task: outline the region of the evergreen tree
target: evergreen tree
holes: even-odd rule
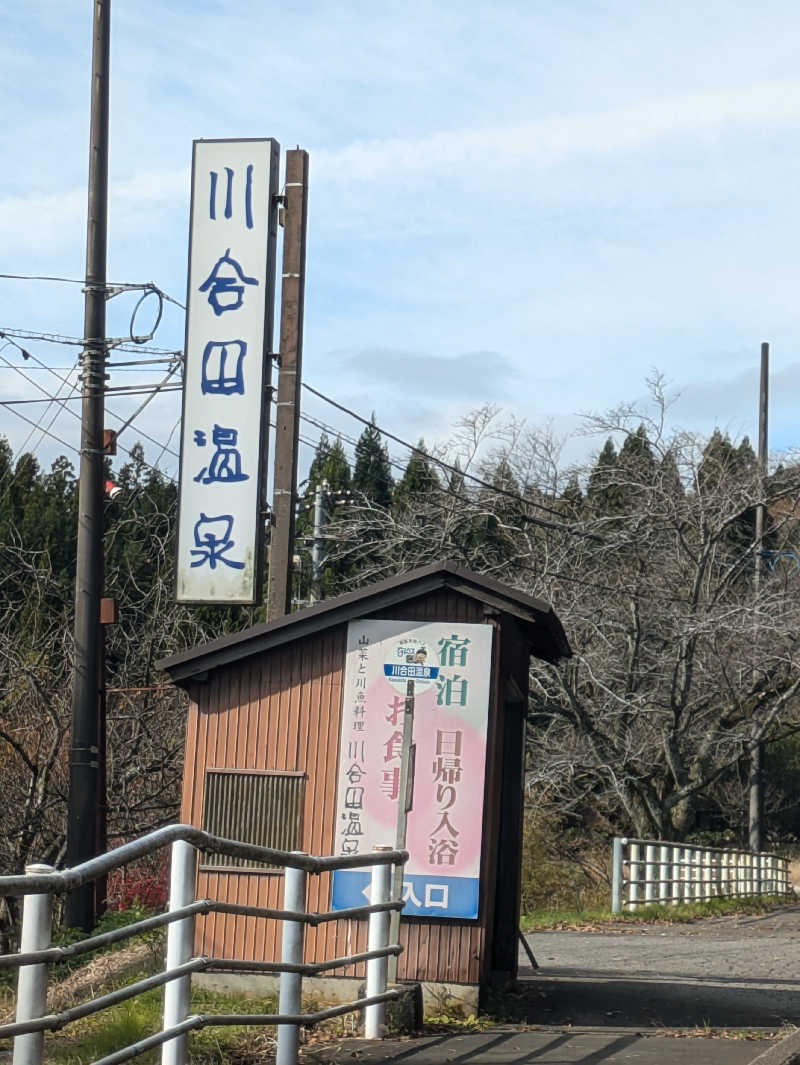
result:
[[[439,479],[435,470],[425,455],[420,453],[425,451],[424,441],[421,437],[417,446],[419,451],[413,452],[402,477],[395,487],[392,502],[392,508],[398,512],[402,509],[412,506],[416,498],[423,498],[433,490],[441,487]]]
[[[42,494],[43,548],[48,551],[54,571],[66,582],[71,582],[74,571],[76,552],[78,486],[73,465],[66,457],[60,456],[53,461],[50,472],[43,477]]]
[[[652,452],[645,426],[641,423],[635,432],[627,435],[618,456],[617,463],[619,505],[629,512],[639,509],[653,487],[658,467]]]
[[[577,475],[572,473],[562,495],[562,498],[567,507],[569,512],[574,516],[579,515],[583,508],[584,500]]]
[[[453,464],[453,469],[450,473],[448,484],[448,491],[454,494],[463,495],[465,491],[465,480],[458,458],[456,458]]]
[[[747,437],[744,438],[738,448],[732,444],[727,433],[723,434],[719,429],[715,429],[704,450],[697,476],[697,482],[699,490],[712,492],[722,485],[726,485],[729,478],[735,478],[741,474],[752,469],[755,462],[755,457]]]
[[[323,433],[316,448],[315,454],[309,469],[308,480],[308,486],[304,497],[313,500],[314,491],[317,485],[327,482],[330,490],[335,493],[349,491],[352,484],[352,475],[345,451],[340,438],[336,439],[334,443],[330,444],[327,434]]]
[[[655,472],[656,464],[652,451],[645,426],[641,423],[635,432],[627,436],[618,456],[618,467],[631,477],[636,477],[642,484],[651,484]]]
[[[4,492],[13,467],[13,453],[6,437],[0,434],[0,491]]]
[[[618,480],[618,456],[613,440],[609,437],[599,455],[589,477],[587,488],[587,500],[595,511],[601,513],[609,513],[617,510],[621,503],[621,497]]]
[[[706,516],[707,521],[725,520],[729,524],[721,544],[730,551],[729,565],[741,564],[755,537],[755,501],[759,491],[757,461],[747,437],[736,448],[728,436],[715,429],[705,448],[696,475],[695,495]],[[737,504],[741,510],[735,521],[730,522],[730,514]]]
[[[311,589],[311,550],[314,527],[314,505],[315,493],[318,486],[325,486],[324,513],[326,525],[340,518],[345,506],[345,494],[350,492],[352,479],[350,467],[340,437],[332,445],[324,431],[318,443],[309,471],[307,486],[301,501],[295,524],[295,534],[300,562],[295,590],[296,597],[301,600],[308,599]],[[349,574],[351,568],[350,563],[325,561],[322,573],[322,594],[326,598],[337,591],[340,584]]]
[[[663,456],[660,465],[658,475],[662,493],[669,499],[676,500],[684,497],[685,493],[679,470],[672,450],[667,450]]]
[[[479,513],[470,545],[472,549],[479,548],[486,563],[493,567],[517,555],[516,534],[523,524],[524,505],[521,500],[513,497],[520,495],[520,488],[506,456],[502,456],[490,474],[491,489],[481,489],[479,496]]]
[[[372,424],[365,428],[358,441],[355,451],[355,467],[353,475],[353,488],[371,502],[382,508],[387,508],[391,505],[393,483],[388,452],[375,425],[375,418],[373,413]]]

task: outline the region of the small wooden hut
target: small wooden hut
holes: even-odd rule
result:
[[[397,730],[392,727],[392,709],[414,679],[416,766],[408,845],[417,864],[408,874],[397,977],[467,991],[516,975],[524,779],[524,738],[530,656],[553,662],[572,654],[561,624],[549,604],[445,561],[421,568],[172,656],[159,664],[189,695],[181,820],[225,836],[320,855],[368,850],[376,843],[394,845],[394,834],[381,806],[396,810]],[[200,864],[198,896],[260,906],[281,906],[282,871],[211,856]],[[258,919],[214,914],[199,920],[197,950],[203,954],[263,961],[279,959],[279,931]],[[366,923],[342,920],[307,929],[306,961],[318,961],[366,948]],[[323,876],[310,879],[308,906],[315,911],[355,904],[360,883]],[[352,967],[343,977],[361,979],[363,971]],[[363,789],[372,781],[371,799]]]

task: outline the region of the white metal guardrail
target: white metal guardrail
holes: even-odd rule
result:
[[[612,913],[619,913],[645,905],[683,903],[717,898],[759,895],[792,895],[793,891],[790,881],[788,860],[771,853],[699,846],[665,841],[616,837],[613,842],[612,863]]]
[[[277,1065],[296,1065],[300,1028],[349,1012],[365,1010],[365,1036],[377,1039],[383,1031],[385,1003],[400,997],[400,990],[387,990],[387,958],[402,952],[400,944],[389,944],[390,911],[402,909],[402,901],[390,899],[391,866],[405,864],[407,852],[378,847],[373,854],[318,858],[298,852],[285,852],[217,837],[191,826],[173,824],[73,868],[60,871],[41,865],[29,865],[24,876],[0,876],[0,895],[25,896],[19,953],[0,956],[0,968],[19,968],[16,1022],[0,1026],[0,1038],[14,1038],[13,1065],[43,1065],[46,1034],[161,985],[165,988],[162,1031],[98,1059],[93,1065],[118,1065],[161,1045],[163,1065],[187,1065],[188,1032],[202,1027],[240,1025],[278,1025]],[[172,849],[169,904],[166,912],[64,947],[51,946],[52,896],[88,882],[170,844]],[[59,1013],[47,1014],[48,964],[85,954],[161,926],[168,927],[165,970]],[[198,851],[217,853],[284,867],[284,904],[281,910],[194,899]],[[254,962],[193,956],[195,915],[212,912],[229,913],[282,921],[281,962]],[[191,975],[196,972],[236,972],[280,973],[279,1012],[273,1015],[202,1015],[190,1013]],[[333,912],[307,913],[305,907],[307,877],[336,869],[371,866],[371,904]],[[310,964],[303,963],[304,927],[329,921],[365,917],[369,918],[368,951]],[[366,998],[303,1015],[301,1005],[302,977],[366,962]]]

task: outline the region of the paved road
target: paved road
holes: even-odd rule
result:
[[[715,1065],[800,1065],[800,1033],[776,1040],[774,1030],[785,1022],[800,1023],[800,904],[765,916],[713,919],[682,926],[605,926],[598,932],[542,932],[527,937],[540,967],[533,971],[520,953],[520,984],[516,991],[499,994],[489,1012],[507,1022],[482,1033],[432,1036],[376,1043],[348,1040],[321,1058],[332,1065]],[[734,1028],[772,1028],[772,1039],[732,1038]],[[710,1038],[704,1029],[728,1029],[728,1038]],[[539,1026],[533,1029],[510,1026],[513,1021]]]
[[[404,1041],[394,1040],[376,1043],[348,1040],[334,1050],[329,1049],[320,1056],[325,1065],[762,1065],[757,1059],[771,1045],[767,1042],[748,1042],[723,1039],[649,1037],[630,1031],[512,1031],[494,1029],[490,1032],[467,1035],[428,1036]],[[765,1061],[763,1065],[795,1065],[794,1061],[779,1059],[773,1062]]]
[[[720,918],[682,925],[617,926],[597,932],[562,931],[534,933],[527,937],[540,968],[532,971],[522,951],[520,955],[522,990],[515,1003],[515,1018],[529,1023],[653,1027],[777,1027],[784,1023],[800,1024],[800,904],[767,915]]]

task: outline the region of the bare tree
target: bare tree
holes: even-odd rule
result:
[[[360,579],[369,580],[441,558],[451,558],[553,602],[576,654],[556,668],[537,662],[532,665],[528,781],[531,798],[568,811],[600,811],[610,828],[643,836],[680,837],[696,828],[699,810],[729,825],[742,817],[724,806],[740,762],[754,742],[794,729],[800,720],[800,603],[783,576],[764,578],[757,593],[752,584],[754,541],[752,513],[763,492],[748,445],[667,430],[667,402],[660,378],[652,379],[653,407],[645,412],[627,406],[588,421],[587,429],[616,439],[621,448],[609,463],[561,470],[558,440],[485,409],[461,424],[458,438],[435,453],[440,462],[440,487],[400,509],[359,508],[329,531],[339,553],[369,559]],[[766,487],[773,540],[791,532],[793,508],[779,508],[780,500],[795,500],[800,492],[799,471],[790,468]],[[451,470],[460,454],[482,483],[455,478]]]

